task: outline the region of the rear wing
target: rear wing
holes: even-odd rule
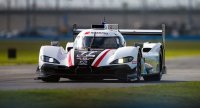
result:
[[[133,35],[142,36],[158,36],[162,37],[162,43],[164,48],[165,46],[165,24],[162,24],[162,29],[119,29],[119,32],[123,35],[130,35],[135,36]]]
[[[149,30],[145,29],[119,29],[119,32],[124,35],[153,35],[157,36],[158,35],[162,35],[162,30],[153,30],[147,29]]]
[[[74,40],[76,35],[77,35],[82,31],[87,29],[77,29],[77,25],[75,24],[74,24],[72,29],[73,33],[73,40]]]

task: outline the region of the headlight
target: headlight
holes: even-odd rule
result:
[[[119,64],[131,62],[134,58],[135,57],[129,56],[128,57],[124,57],[119,59],[117,59],[110,63],[111,64]]]
[[[55,63],[60,64],[59,61],[53,58],[48,56],[43,55],[40,57],[43,62]]]

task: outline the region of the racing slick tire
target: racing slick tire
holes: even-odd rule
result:
[[[160,81],[162,77],[162,66],[163,68],[162,61],[162,51],[160,51],[159,58],[159,73],[157,74],[147,76],[143,76],[143,79],[146,81]]]
[[[47,77],[41,78],[42,81],[47,82],[59,82],[60,78],[61,77],[52,76]]]

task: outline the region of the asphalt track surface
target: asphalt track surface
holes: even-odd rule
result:
[[[117,80],[113,80],[93,81],[86,81],[82,82],[78,81],[72,81],[64,78],[59,81],[61,82],[55,83],[45,83],[39,80],[33,80],[36,76],[35,71],[37,66],[35,65],[29,65],[9,66],[0,66],[0,90],[10,90],[31,89],[48,89],[65,88],[69,89],[84,88],[113,88],[137,86],[152,85],[156,84],[173,83],[191,81],[200,81],[200,57],[185,57],[183,58],[179,58],[167,60],[166,64],[167,66],[167,74],[164,74],[162,79],[161,81],[147,82],[143,81],[143,78],[140,82],[134,83],[123,83]]]

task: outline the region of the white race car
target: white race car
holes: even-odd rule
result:
[[[52,42],[51,45],[41,46],[39,56],[39,65],[37,69],[38,79],[47,82],[58,82],[60,78],[67,78],[73,80],[93,80],[114,79],[118,79],[122,81],[139,81],[143,77],[145,81],[157,81],[161,80],[162,74],[166,73],[165,58],[165,27],[163,24],[162,29],[158,30],[151,30],[129,29],[118,29],[118,24],[105,24],[101,25],[92,25],[92,29],[78,29],[74,26],[73,32],[76,37],[74,42],[68,42],[65,49],[57,44],[57,42]],[[131,46],[126,46],[126,42],[123,35],[140,36],[138,35],[153,36],[162,36],[162,42],[156,43],[147,42],[141,43],[136,43]]]

